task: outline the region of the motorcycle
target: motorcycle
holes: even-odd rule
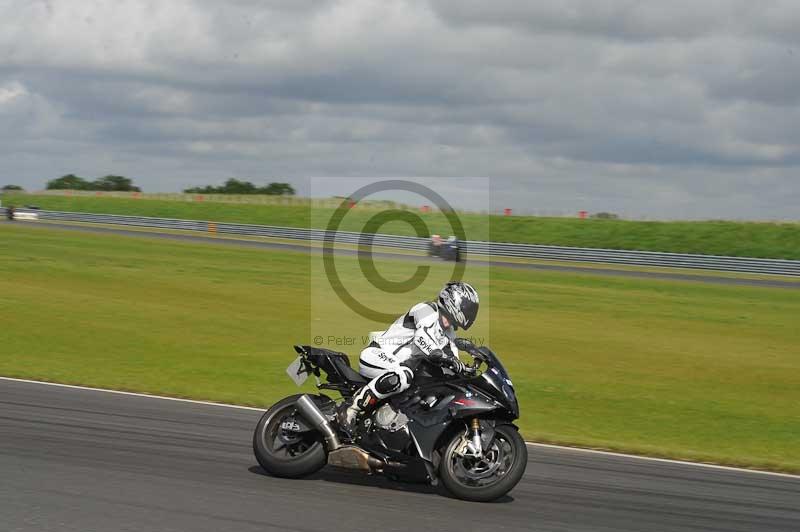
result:
[[[312,374],[319,389],[340,392],[344,402],[341,406],[325,394],[300,394],[287,397],[270,407],[257,423],[253,438],[254,455],[262,468],[274,476],[296,478],[311,475],[326,465],[383,474],[394,480],[429,483],[436,487],[440,482],[457,498],[472,501],[493,501],[505,495],[514,488],[524,474],[527,463],[527,447],[513,421],[519,417],[519,408],[512,382],[498,357],[487,347],[479,347],[460,337],[455,345],[473,357],[470,375],[457,375],[423,359],[415,371],[416,377],[409,390],[385,400],[349,434],[339,429],[337,411],[351,402],[353,394],[368,381],[352,368],[346,354],[307,345],[294,346],[299,356],[286,370],[299,386]],[[326,382],[319,381],[322,373],[326,374]]]
[[[432,257],[438,257],[448,261],[460,262],[462,259],[462,245],[456,238],[451,236],[444,242],[439,235],[433,235],[428,245],[428,255]]]

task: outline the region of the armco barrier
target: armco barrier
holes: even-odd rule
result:
[[[464,252],[478,255],[563,261],[617,264],[640,266],[682,268],[737,272],[800,276],[800,261],[790,260],[639,251],[585,248],[476,241],[464,242]],[[323,241],[327,237],[324,230],[174,219],[37,210],[40,220],[64,221],[197,231],[207,233],[258,236],[310,241]],[[359,244],[371,240],[374,245],[423,251],[427,249],[428,241],[422,238],[380,234],[368,235],[360,233],[340,231],[328,236],[339,243]]]

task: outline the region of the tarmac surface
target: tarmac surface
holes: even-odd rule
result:
[[[252,431],[261,411],[11,380],[0,378],[0,529],[6,531],[138,531],[237,532],[286,530],[307,532],[347,530],[370,531],[625,531],[800,531],[800,478],[531,445],[527,472],[515,490],[499,502],[484,504],[463,502],[425,485],[400,484],[383,478],[329,468],[305,480],[274,479],[258,467],[251,450]]]

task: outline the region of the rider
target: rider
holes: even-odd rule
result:
[[[358,419],[372,411],[377,402],[408,389],[414,377],[414,370],[421,357],[450,369],[457,374],[470,370],[458,359],[458,350],[455,345],[455,328],[468,329],[475,321],[479,307],[479,298],[475,288],[464,282],[449,282],[439,293],[438,301],[421,303],[414,306],[367,346],[360,355],[360,374],[372,380],[354,394],[353,401],[342,414],[341,425],[350,434]]]

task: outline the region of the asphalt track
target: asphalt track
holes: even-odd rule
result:
[[[635,278],[699,282],[717,284],[779,288],[800,289],[800,282],[785,281],[778,279],[759,279],[724,277],[716,275],[675,273],[671,272],[642,271],[608,268],[559,265],[478,260],[471,260],[470,263],[483,266],[504,267],[519,269],[616,276]],[[229,238],[222,236],[208,236],[170,233],[101,227],[50,222],[15,222],[25,227],[50,228],[148,238],[154,238],[257,248],[319,253],[321,249],[302,244],[298,244]],[[381,258],[419,262],[424,261],[439,261],[439,259],[423,256],[376,251],[371,254],[376,258]],[[365,252],[352,249],[337,249],[336,254],[356,256]]]
[[[251,451],[251,435],[260,411],[0,379],[0,531],[179,531],[196,532],[288,530],[306,532],[347,530],[370,531],[605,531],[800,531],[800,478],[598,454],[560,448],[530,447],[526,476],[511,494],[497,503],[480,504],[454,500],[425,485],[408,485],[356,473],[327,468],[307,480],[285,480],[267,476],[257,465]]]

